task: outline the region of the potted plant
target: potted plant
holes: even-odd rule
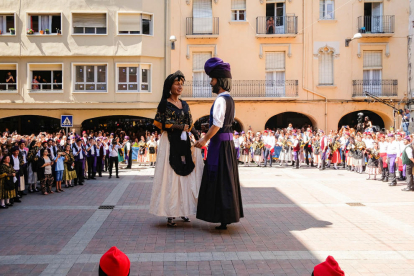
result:
[[[32,35],[30,34],[34,34],[34,31],[32,29],[28,29],[27,32],[27,34]]]
[[[61,35],[61,30],[58,28],[56,28],[57,35]]]
[[[11,34],[11,35],[15,35],[15,29],[13,28],[9,28],[9,30]]]
[[[50,34],[50,30],[49,29],[45,29],[45,34]]]
[[[41,30],[38,32],[43,35],[45,33],[43,32],[45,31]]]

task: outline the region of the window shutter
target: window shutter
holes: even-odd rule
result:
[[[320,57],[319,58],[319,84],[322,85],[332,85],[334,84],[333,71],[333,55],[332,51],[327,53],[321,53]]]
[[[193,0],[193,17],[198,18],[211,18],[212,16],[212,5],[211,0]]]
[[[381,69],[382,67],[382,51],[364,51],[363,54],[363,65],[364,69]]]
[[[72,13],[73,19],[73,27],[92,27],[105,28],[106,26],[106,14],[100,13],[92,14],[94,13],[74,13],[73,15]]]
[[[266,70],[273,71],[281,71],[285,70],[285,52],[267,52],[266,55]]]
[[[204,66],[207,60],[211,58],[213,54],[209,53],[194,53],[193,56],[193,72],[199,71],[203,71],[204,73]]]
[[[234,10],[246,10],[246,0],[232,0],[231,5],[231,9]]]
[[[119,20],[118,18],[119,23],[118,30],[121,31],[141,31],[141,14],[119,14]]]

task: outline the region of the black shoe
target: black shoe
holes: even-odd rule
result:
[[[389,183],[389,186],[396,186],[398,184],[396,182],[393,182]]]
[[[403,191],[414,191],[412,189],[405,187],[407,188],[400,189]]]
[[[222,224],[219,226],[215,227],[215,229],[220,230],[227,230],[227,224]]]
[[[102,175],[99,175],[99,177],[102,177]]]
[[[116,178],[121,178],[118,176],[116,176]]]
[[[397,181],[404,181],[404,178],[403,177],[399,177],[398,179],[397,177]]]
[[[109,180],[111,177],[111,175],[109,175]]]
[[[79,185],[84,185],[84,183],[79,183]]]
[[[34,191],[30,189],[28,191],[29,193],[33,193]]]
[[[8,207],[12,207],[13,205],[13,203],[6,203],[7,208]]]
[[[39,189],[35,188],[34,192],[39,192]]]
[[[96,180],[96,178],[91,178],[92,180]]]
[[[388,178],[384,178],[383,182],[388,182]]]
[[[28,194],[23,191],[21,191],[21,195],[24,196]]]
[[[8,209],[8,206],[4,205],[2,205],[1,204],[0,209]]]
[[[14,202],[22,203],[20,202],[22,201],[18,198],[14,198]]]

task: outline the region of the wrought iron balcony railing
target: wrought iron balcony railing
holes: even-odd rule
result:
[[[394,33],[395,20],[395,16],[393,15],[386,15],[382,16],[362,16],[358,17],[358,32],[365,34],[374,33],[372,34],[387,33]]]
[[[204,18],[194,17],[188,17],[190,18],[186,18],[186,35],[196,36],[198,35],[202,36],[203,35],[219,35],[219,18],[217,17],[208,17]]]
[[[13,91],[17,90],[17,84],[15,83],[0,83],[0,91]]]
[[[353,97],[358,97],[365,96],[365,91],[376,96],[383,97],[389,97],[398,95],[398,80],[353,80]]]
[[[231,94],[234,97],[271,97],[276,97],[280,98],[289,97],[298,97],[298,80],[273,81],[261,80],[233,80]],[[196,98],[212,98],[213,96],[212,89],[209,81],[186,81],[184,85],[184,90],[181,97]]]
[[[297,16],[281,16],[279,17],[267,16],[256,17],[256,34],[264,34],[268,35],[281,34],[297,34],[298,30],[297,24],[298,18]]]

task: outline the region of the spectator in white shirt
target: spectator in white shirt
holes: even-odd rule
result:
[[[121,146],[118,142],[119,138],[114,138],[111,145],[109,147],[109,178],[113,177],[112,176],[112,169],[114,164],[115,164],[116,178],[119,178],[118,171],[118,161],[119,163],[118,156],[118,151],[120,150]]]

